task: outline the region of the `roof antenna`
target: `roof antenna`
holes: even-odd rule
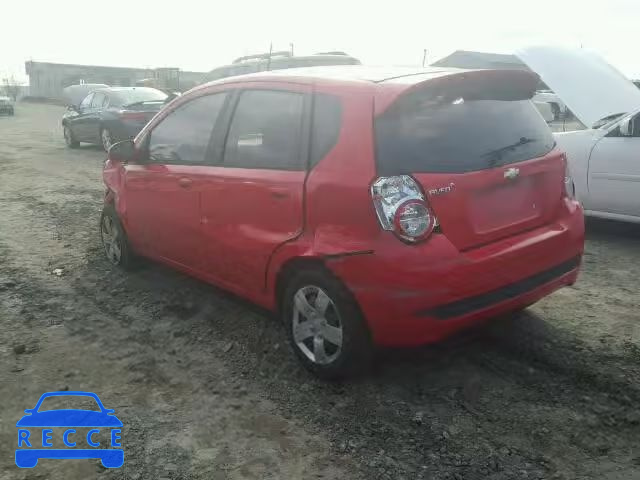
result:
[[[266,71],[270,71],[271,59],[272,53],[272,49],[273,45],[271,41],[270,46],[268,59]]]
[[[427,49],[424,49],[423,52],[422,66],[424,69],[425,65],[427,56]]]

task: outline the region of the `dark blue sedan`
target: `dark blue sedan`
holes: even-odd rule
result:
[[[62,120],[65,142],[69,148],[77,148],[81,142],[102,145],[106,151],[111,145],[120,141],[133,138],[164,105],[170,98],[167,94],[158,89],[145,87],[109,87],[95,90],[90,93],[77,105],[70,105]]]

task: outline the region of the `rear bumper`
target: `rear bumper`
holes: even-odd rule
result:
[[[458,252],[443,234],[435,234],[424,244],[412,246],[401,243],[386,231],[376,243],[371,254],[342,257],[327,263],[333,272],[340,277],[355,296],[368,322],[376,345],[403,346],[418,345],[435,341],[491,317],[526,307],[560,288],[576,282],[584,241],[584,225],[582,211],[577,202],[566,200],[562,217],[555,223],[464,252]]]

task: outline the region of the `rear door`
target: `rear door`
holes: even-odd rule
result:
[[[591,153],[589,164],[589,208],[599,211],[625,215],[631,215],[640,217],[640,114],[637,114],[632,121],[632,136],[621,136],[617,128],[597,142]]]
[[[82,101],[78,107],[77,115],[69,118],[68,121],[73,134],[78,141],[92,141],[88,139],[90,138],[89,130],[87,125],[88,117],[91,113],[91,104],[95,93],[89,93]]]
[[[201,195],[206,184],[211,166],[209,147],[211,137],[227,97],[227,93],[216,93],[197,97],[178,106],[153,128],[144,139],[149,159],[143,164],[126,166],[126,181],[127,215],[130,230],[133,234],[133,240],[153,256],[158,257],[178,265],[200,270],[204,269],[203,242],[201,216]]]
[[[467,250],[553,221],[559,210],[565,172],[565,163],[546,124],[529,99],[535,84],[524,72],[493,72],[487,71],[454,76],[445,83],[420,87],[398,99],[376,122],[377,161],[379,174],[384,176],[410,174],[420,182],[439,221],[442,231],[459,250]]]
[[[202,207],[205,241],[210,271],[223,283],[237,291],[254,293],[264,288],[266,271],[269,259],[278,246],[298,235],[303,228],[303,199],[308,147],[308,117],[310,89],[303,86],[261,83],[237,93],[221,158],[223,163],[210,175],[207,189],[203,192]]]
[[[107,96],[102,92],[95,92],[91,103],[91,107],[85,118],[84,123],[87,130],[87,135],[90,141],[97,143],[101,142],[100,134],[101,116],[104,109],[107,103]]]

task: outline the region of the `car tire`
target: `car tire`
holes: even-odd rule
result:
[[[78,142],[75,138],[71,129],[68,125],[64,125],[63,128],[63,135],[65,140],[65,144],[70,148],[75,148],[79,147],[80,142]]]
[[[108,152],[110,147],[115,143],[114,138],[111,131],[107,128],[101,128],[100,132],[100,136],[102,147],[106,152]]]
[[[132,270],[136,265],[136,258],[130,246],[128,239],[113,205],[114,204],[106,204],[103,209],[100,220],[100,235],[101,241],[106,258],[111,264],[122,268],[126,270]]]
[[[317,376],[329,380],[335,380],[354,376],[365,372],[371,364],[374,350],[370,331],[356,301],[340,280],[324,269],[315,267],[298,270],[290,274],[282,297],[281,308],[282,317],[292,349],[304,367]]]

